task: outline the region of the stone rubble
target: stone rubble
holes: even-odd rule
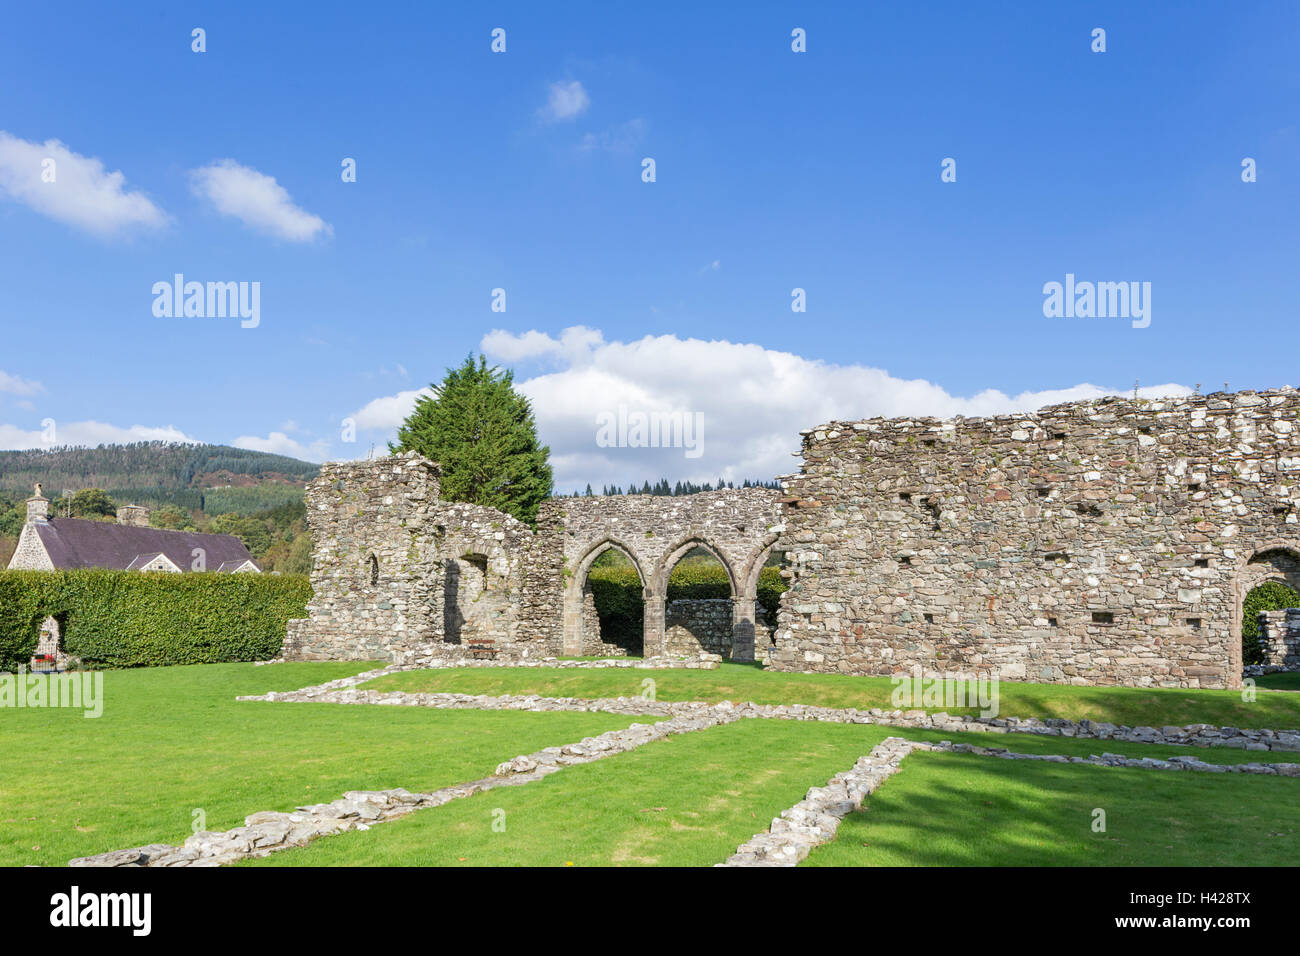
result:
[[[1020,733],[1149,744],[1224,747],[1254,751],[1300,752],[1300,730],[1243,729],[1202,724],[1156,728],[1144,726],[1132,727],[1088,720],[956,716],[941,712],[930,714],[920,710],[842,709],[800,704],[779,705],[657,701],[639,697],[597,698],[558,698],[535,695],[505,695],[497,696],[439,693],[364,691],[357,686],[384,674],[422,668],[397,665],[293,691],[237,698],[244,701],[317,702],[465,709],[553,711],[594,711],[633,716],[696,716],[713,709],[743,718],[806,720],[840,723],[880,724],[895,727],[956,732]]]
[[[812,787],[803,800],[786,810],[773,820],[769,831],[759,833],[738,848],[735,854],[717,866],[794,866],[806,858],[813,847],[829,842],[834,839],[841,821],[850,813],[861,808],[864,798],[872,793],[890,776],[899,771],[902,759],[915,750],[939,749],[933,745],[908,741],[897,737],[890,737],[859,759],[851,770],[837,774],[823,787]]]

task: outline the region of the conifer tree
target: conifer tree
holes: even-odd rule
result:
[[[531,403],[513,389],[513,372],[488,366],[484,357],[470,355],[459,368],[449,369],[441,384],[432,385],[433,396],[422,396],[398,432],[398,442],[389,446],[395,452],[412,450],[438,463],[441,468],[441,491],[443,499],[493,507],[535,525],[539,503],[551,494],[552,471],[548,463],[549,448],[539,444]]]

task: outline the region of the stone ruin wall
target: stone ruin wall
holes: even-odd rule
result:
[[[1261,612],[1259,616],[1259,640],[1264,653],[1264,664],[1292,669],[1300,669],[1300,609],[1290,609]]]
[[[643,642],[646,657],[667,654],[667,590],[669,574],[678,560],[697,547],[703,547],[719,560],[731,581],[733,600],[729,600],[733,637],[742,647],[732,652],[741,660],[753,660],[758,573],[783,531],[779,492],[770,488],[716,490],[687,496],[624,495],[549,499],[539,511],[539,541],[553,567],[557,557],[563,583],[555,598],[552,627],[558,634],[560,651],[566,654],[591,653],[593,631],[584,588],[593,560],[612,547],[629,556],[642,581],[645,606]]]
[[[283,656],[299,659],[381,659],[404,663],[430,657],[470,657],[477,645],[511,656],[542,656],[550,648],[535,628],[520,629],[520,622],[538,619],[546,602],[528,587],[535,540],[531,529],[512,517],[487,507],[440,501],[437,465],[410,454],[371,461],[325,464],[306,492],[307,520],[315,542],[308,618],[290,622]],[[463,587],[467,600],[456,600]]]
[[[644,652],[648,657],[666,653],[665,602],[668,575],[677,559],[699,545],[714,552],[735,582],[736,601],[726,600],[732,633],[743,635],[752,658],[757,571],[779,534],[779,493],[771,489],[745,489],[674,498],[645,495],[549,499],[540,507],[537,531],[493,508],[439,501],[438,465],[411,454],[369,461],[327,463],[306,490],[307,518],[315,543],[308,618],[290,621],[283,654],[293,659],[379,659],[408,663],[424,659],[487,656],[506,659],[566,655],[624,655],[627,649],[603,642],[585,577],[595,556],[612,546],[625,550],[645,582]]]
[[[1294,389],[1146,401],[1112,399],[1047,407],[1034,414],[944,421],[929,419],[836,422],[804,433],[802,472],[785,479],[787,570],[792,586],[780,603],[775,669],[886,675],[919,666],[929,671],[995,671],[1005,680],[1185,687],[1238,687],[1241,673],[1240,622],[1242,600],[1249,587],[1269,578],[1294,580],[1300,545],[1300,436],[1296,435],[1300,397]]]
[[[1300,586],[1300,440],[1295,389],[1150,401],[1106,400],[1049,407],[1033,414],[947,421],[888,419],[833,423],[804,433],[802,471],[784,479],[784,492],[758,488],[669,497],[639,495],[550,499],[541,505],[536,531],[493,509],[439,501],[437,465],[412,455],[324,466],[307,493],[308,521],[316,541],[309,619],[291,622],[284,654],[304,658],[412,660],[474,656],[478,647],[504,659],[623,652],[601,640],[585,577],[596,557],[612,546],[628,554],[644,582],[644,654],[678,653],[697,644],[726,645],[725,608],[667,606],[667,574],[682,555],[703,546],[720,560],[734,584],[730,606],[733,659],[769,650],[777,670],[888,674],[918,666],[930,671],[996,671],[1002,680],[1224,688],[1240,681],[1240,613],[1246,591],[1268,579]],[[790,590],[782,597],[774,645],[756,616],[757,574],[771,551],[785,552]]]

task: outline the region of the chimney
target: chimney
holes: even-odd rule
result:
[[[40,483],[36,483],[34,495],[26,501],[27,511],[26,524],[43,524],[48,520],[49,508],[49,500],[43,496]]]
[[[117,522],[121,525],[144,527],[150,527],[150,511],[147,507],[130,504],[117,508]]]

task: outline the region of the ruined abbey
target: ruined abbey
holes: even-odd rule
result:
[[[985,418],[872,420],[830,423],[803,433],[801,471],[782,478],[782,489],[723,490],[682,497],[639,495],[551,499],[543,504],[535,530],[494,509],[440,500],[438,465],[413,455],[326,465],[308,490],[308,518],[316,544],[309,618],[290,622],[284,655],[295,658],[421,660],[490,657],[503,660],[628,652],[603,640],[587,576],[594,560],[611,547],[624,553],[640,575],[644,596],[643,653],[648,657],[715,651],[737,662],[758,659],[779,670],[891,675],[918,666],[930,672],[989,671],[1009,680],[1178,687],[1235,687],[1242,679],[1240,628],[1244,596],[1254,585],[1276,578],[1300,589],[1300,391],[1288,389],[1153,400],[1110,399],[1052,406],[1031,414]],[[667,602],[668,578],[677,561],[699,548],[718,558],[731,582],[731,600]],[[759,571],[773,554],[783,557],[787,583],[773,627],[755,613]],[[1274,664],[1300,664],[1300,615],[1273,614],[1266,646]]]

